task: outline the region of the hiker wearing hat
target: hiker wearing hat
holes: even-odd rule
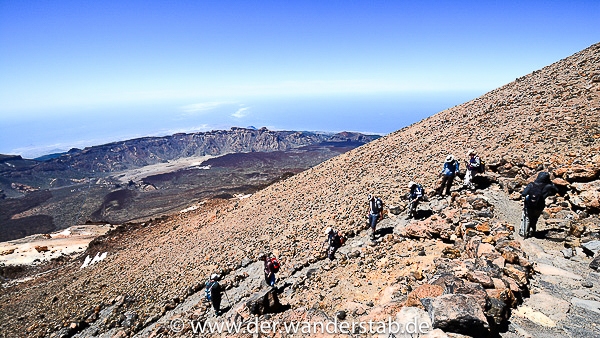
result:
[[[371,239],[375,239],[376,226],[377,222],[383,218],[383,203],[380,198],[373,195],[368,195],[368,199],[369,209],[368,214],[369,224],[372,230],[371,235]]]
[[[442,176],[441,184],[435,193],[440,196],[444,196],[443,192],[445,187],[446,191],[445,194],[448,195],[450,194],[450,190],[454,180],[454,177],[458,174],[459,170],[459,162],[454,159],[453,155],[449,154],[446,158],[443,169],[440,175]]]
[[[209,281],[205,285],[205,291],[206,297],[211,303],[214,309],[217,316],[221,314],[220,306],[222,297],[222,289],[218,281],[221,277],[217,274],[212,274]]]
[[[472,190],[476,188],[473,182],[473,178],[479,171],[479,167],[481,166],[481,162],[480,157],[476,155],[475,150],[471,149],[468,152],[469,159],[466,163],[467,168],[463,185],[464,187]]]
[[[417,216],[417,207],[419,202],[424,196],[423,186],[413,181],[408,183],[409,192],[407,195],[409,202],[408,214],[406,220]]]
[[[338,231],[330,227],[328,227],[325,231],[327,238],[325,242],[328,246],[327,252],[329,260],[335,260],[335,251],[343,245],[345,241],[345,237]]]

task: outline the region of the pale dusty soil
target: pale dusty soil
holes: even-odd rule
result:
[[[187,168],[199,166],[200,164],[209,159],[215,156],[205,155],[207,156],[191,157],[168,161],[167,163],[161,163],[145,166],[141,168],[134,169],[116,173],[112,176],[116,178],[122,183],[126,183],[131,180],[135,182],[152,175],[168,173]]]
[[[64,255],[68,256],[84,252],[87,248],[88,244],[96,237],[103,235],[111,229],[111,225],[80,225],[71,227],[60,232],[50,234],[51,238],[47,238],[42,235],[34,235],[12,241],[4,242],[0,242],[0,253],[15,249],[13,253],[4,255],[0,255],[0,264],[13,265],[26,265],[44,262]],[[34,248],[37,246],[46,246],[49,251],[43,252],[39,252]]]

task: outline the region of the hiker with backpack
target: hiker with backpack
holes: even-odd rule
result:
[[[436,192],[437,196],[444,196],[444,187],[446,191],[445,194],[448,195],[450,194],[450,190],[453,183],[455,177],[459,172],[459,163],[450,153],[446,158],[441,174],[442,180],[441,178],[441,183]]]
[[[212,274],[209,280],[205,284],[205,291],[206,299],[210,301],[214,309],[217,316],[221,314],[220,306],[222,297],[222,289],[218,281],[221,277],[217,274]]]
[[[422,185],[412,181],[408,185],[409,189],[409,193],[406,195],[409,201],[408,214],[405,219],[416,218],[417,212],[417,208],[418,204],[424,197],[424,191]]]
[[[369,224],[372,230],[371,235],[371,239],[374,240],[375,238],[376,226],[377,222],[383,218],[383,203],[380,198],[370,194],[369,193],[368,198],[369,207],[368,214]]]
[[[276,274],[280,268],[280,264],[276,257],[273,257],[269,254],[263,254],[258,258],[264,262],[264,271],[265,281],[268,286],[273,287],[275,283],[276,279]]]
[[[335,260],[335,253],[345,242],[345,237],[338,231],[330,227],[328,227],[325,231],[327,238],[324,244],[328,244],[327,255],[330,260]]]
[[[475,153],[475,150],[471,149],[468,152],[469,159],[466,163],[466,172],[463,185],[466,188],[473,190],[476,188],[473,182],[473,178],[476,174],[480,172],[483,167],[481,161],[480,157]]]
[[[536,231],[537,222],[545,207],[545,199],[557,193],[558,191],[557,187],[551,182],[549,172],[540,172],[534,182],[528,184],[521,194],[525,198],[524,205],[522,223],[520,231],[520,235],[526,238],[532,236]]]

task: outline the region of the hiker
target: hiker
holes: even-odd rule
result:
[[[424,195],[423,186],[413,181],[408,183],[409,192],[407,195],[409,202],[408,214],[406,220],[414,217],[416,218],[417,212],[417,208],[419,201],[423,199]]]
[[[481,163],[480,157],[476,155],[475,150],[471,149],[468,152],[469,159],[466,163],[466,172],[463,185],[466,188],[473,190],[476,188],[473,182],[473,177],[479,172]]]
[[[369,206],[368,217],[370,226],[372,231],[371,234],[371,240],[375,239],[376,226],[377,222],[383,218],[383,203],[380,198],[370,194],[368,196]]]
[[[276,278],[275,274],[279,271],[280,264],[277,258],[273,257],[269,254],[263,254],[258,258],[264,262],[264,271],[265,281],[268,286],[274,287],[275,282]]]
[[[222,290],[218,280],[220,280],[220,276],[217,274],[212,274],[209,281],[206,282],[205,287],[205,292],[207,300],[211,302],[217,316],[221,315],[220,305],[222,297]]]
[[[521,231],[521,235],[525,238],[532,236],[536,231],[537,222],[545,207],[545,199],[557,193],[558,191],[557,187],[551,182],[549,172],[540,172],[534,182],[528,184],[521,194],[525,198],[524,205],[524,210],[523,221],[529,221],[529,227],[525,226]]]
[[[330,227],[325,230],[325,234],[328,236],[325,242],[328,246],[327,252],[329,260],[335,260],[335,252],[343,245],[345,241],[345,237],[338,231]]]
[[[435,193],[440,196],[444,196],[443,192],[445,187],[446,191],[445,194],[448,195],[450,194],[450,190],[453,183],[455,177],[459,171],[459,163],[450,153],[446,158],[443,169],[440,175],[442,177],[440,186]]]

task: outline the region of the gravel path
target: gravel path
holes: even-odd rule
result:
[[[508,332],[501,335],[505,337],[600,337],[600,274],[591,270],[588,265],[592,259],[581,252],[569,259],[565,259],[561,251],[565,249],[563,243],[549,240],[541,236],[525,239],[515,234],[531,262],[535,264],[536,273],[531,280],[530,285],[531,295],[512,313]],[[495,213],[497,218],[519,226],[521,213],[521,204],[511,200],[500,190],[489,190],[484,193],[495,207]],[[541,218],[538,227],[540,233],[553,227]]]

